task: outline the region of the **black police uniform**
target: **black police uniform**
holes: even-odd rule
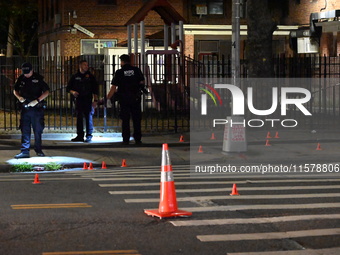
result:
[[[86,138],[92,138],[93,126],[93,116],[94,110],[92,104],[93,94],[98,95],[98,84],[94,76],[87,70],[84,74],[79,71],[72,76],[68,83],[66,90],[69,92],[73,90],[79,93],[78,98],[72,97],[75,101],[75,105],[77,116],[77,137],[84,137],[84,133],[83,118],[85,118],[86,126]]]
[[[42,135],[44,127],[44,112],[45,104],[44,100],[40,101],[38,104],[33,107],[29,107],[27,106],[30,102],[35,100],[39,97],[45,92],[49,90],[49,87],[43,79],[43,78],[40,74],[33,72],[31,77],[27,78],[23,75],[19,76],[14,86],[14,90],[18,92],[20,96],[26,99],[23,103],[20,104],[21,110],[21,116],[20,125],[22,134],[21,143],[21,152],[29,154],[31,134],[31,126],[33,129],[35,139],[35,143],[34,148],[37,153],[42,153]]]
[[[122,134],[124,143],[128,143],[130,139],[130,114],[132,118],[134,131],[133,136],[136,143],[140,143],[142,135],[141,132],[141,91],[145,90],[144,85],[140,83],[144,80],[144,76],[141,71],[138,67],[131,66],[130,64],[124,64],[121,69],[117,70],[111,84],[119,87],[115,96],[118,100],[120,104],[120,117],[122,121]]]

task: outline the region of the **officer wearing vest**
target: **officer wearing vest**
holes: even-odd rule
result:
[[[41,157],[45,156],[42,150],[42,135],[44,127],[44,112],[45,104],[44,100],[49,94],[49,87],[43,79],[41,75],[33,71],[32,63],[24,63],[21,68],[23,73],[17,80],[14,86],[14,94],[20,103],[21,113],[21,117],[20,124],[22,136],[21,137],[21,152],[14,157],[18,159],[30,157],[29,150],[30,152],[31,126],[33,130],[35,139],[34,149],[37,155]]]
[[[72,96],[75,102],[75,105],[77,117],[77,136],[70,141],[77,142],[91,142],[92,138],[93,126],[93,118],[94,110],[97,106],[98,98],[98,84],[94,76],[89,70],[88,62],[85,60],[81,60],[79,64],[79,69],[77,73],[73,75],[69,81],[66,89]],[[84,131],[83,120],[85,117],[86,129],[86,138],[84,141]]]
[[[133,135],[136,145],[143,143],[141,141],[142,134],[141,133],[141,92],[147,93],[144,83],[144,76],[141,70],[137,67],[131,66],[130,61],[130,57],[125,54],[120,56],[121,63],[121,69],[117,70],[111,83],[111,88],[107,96],[107,99],[111,99],[114,95],[118,99],[120,106],[120,117],[122,121],[122,130],[123,144],[128,146],[130,138],[130,115],[132,118],[134,131]]]

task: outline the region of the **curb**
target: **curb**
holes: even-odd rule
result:
[[[10,170],[12,166],[13,165],[7,164],[0,164],[0,173],[20,173],[18,172],[11,172]],[[66,163],[62,165],[65,166],[66,169],[81,169],[83,168],[83,164],[81,163],[70,163],[68,164]],[[96,168],[101,168],[101,164],[97,162],[93,162],[93,167]],[[47,172],[59,172],[58,170],[56,171],[44,171]],[[41,171],[33,171],[36,172],[43,172]]]

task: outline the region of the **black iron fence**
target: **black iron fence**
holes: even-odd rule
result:
[[[148,64],[143,63],[140,56],[136,56],[135,64],[141,67],[144,72],[149,93],[142,95],[142,103],[143,115],[142,126],[145,132],[150,132],[171,131],[175,132],[189,130],[189,110],[187,102],[188,98],[179,68],[183,65],[180,62],[181,59],[178,54],[167,54],[147,53]],[[94,55],[88,56],[73,57],[45,58],[32,57],[26,60],[33,64],[33,68],[41,74],[50,87],[50,94],[47,100],[47,108],[45,114],[45,121],[46,129],[55,130],[70,130],[74,129],[76,124],[74,106],[69,94],[66,91],[67,84],[72,74],[76,72],[78,68],[78,64],[81,59],[86,59],[89,64],[90,70],[95,76],[99,84],[99,97],[105,99],[107,92],[110,88],[110,84],[114,73],[120,66],[119,56],[110,56]],[[19,126],[20,119],[20,115],[16,106],[16,100],[13,94],[13,87],[16,79],[22,73],[20,68],[24,60],[15,57],[9,60],[5,58],[0,58],[1,79],[0,120],[0,129],[10,130],[15,129]],[[112,107],[105,104],[98,107],[95,112],[94,125],[97,131],[104,131],[111,130],[115,131],[120,129],[119,110],[119,104],[116,102],[112,102]]]
[[[208,55],[199,61],[183,56],[174,52],[167,53],[154,51],[149,53],[142,60],[140,55],[133,58],[135,64],[141,67],[145,75],[149,93],[142,96],[143,120],[142,125],[145,132],[161,131],[172,132],[188,131],[190,127],[190,78],[214,78],[219,79],[231,77],[231,61],[229,56]],[[95,76],[100,86],[100,97],[105,97],[110,86],[111,80],[120,63],[118,56],[91,55],[90,56],[42,58],[32,57],[28,59],[33,65],[35,70],[44,76],[51,89],[47,102],[47,108],[45,116],[46,128],[52,130],[72,130],[75,126],[75,114],[70,96],[66,91],[66,85],[72,74],[77,71],[79,60],[84,58],[89,62],[90,70]],[[340,57],[322,57],[314,56],[292,57],[279,56],[274,58],[274,68],[276,77],[283,78],[313,78],[320,79],[318,85],[310,88],[314,99],[307,105],[313,114],[313,119],[304,118],[297,109],[290,109],[289,114],[300,118],[305,125],[316,127],[339,124],[340,114]],[[20,115],[16,106],[13,94],[13,86],[16,79],[21,73],[20,66],[24,61],[16,56],[10,59],[0,56],[0,129],[11,130],[18,128]],[[118,115],[119,109],[117,102],[113,102],[112,107],[108,109],[105,104],[96,110],[94,120],[95,128],[99,131],[120,130],[120,123]],[[247,77],[247,60],[241,60],[241,77]],[[227,93],[224,97],[225,102],[231,102],[231,96]]]

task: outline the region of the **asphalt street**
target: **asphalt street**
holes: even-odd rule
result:
[[[117,137],[96,135],[92,144],[68,142],[72,135],[46,136],[44,141],[46,158],[31,157],[28,161],[38,165],[53,160],[75,168],[54,172],[38,172],[41,184],[32,184],[36,173],[8,173],[11,163],[20,161],[12,158],[18,150],[19,142],[16,138],[6,136],[1,139],[1,162],[3,172],[0,176],[0,212],[0,254],[184,254],[281,255],[340,254],[340,213],[339,132],[314,132],[301,130],[297,132],[280,131],[280,138],[269,138],[271,146],[265,146],[267,132],[253,132],[248,135],[248,152],[228,154],[220,152],[222,133],[216,132],[216,140],[210,140],[211,132],[201,133],[202,141],[197,141],[184,134],[184,142],[179,141],[179,134],[145,136],[141,148],[132,144],[122,148]],[[168,143],[175,181],[178,207],[194,214],[188,218],[178,218],[160,219],[148,216],[144,213],[144,209],[157,209],[159,205],[162,147],[164,142]],[[204,165],[232,165],[237,171],[246,166],[262,166],[262,172],[252,173],[195,173],[195,168]],[[290,172],[263,173],[264,166],[280,166],[290,167]],[[94,162],[94,170],[82,170],[83,162]],[[235,183],[240,195],[229,196]],[[199,145],[203,145],[203,154],[196,151]],[[121,167],[122,159],[126,159],[127,167]],[[101,167],[103,160],[107,165],[107,170]],[[316,149],[319,143],[321,150]]]

